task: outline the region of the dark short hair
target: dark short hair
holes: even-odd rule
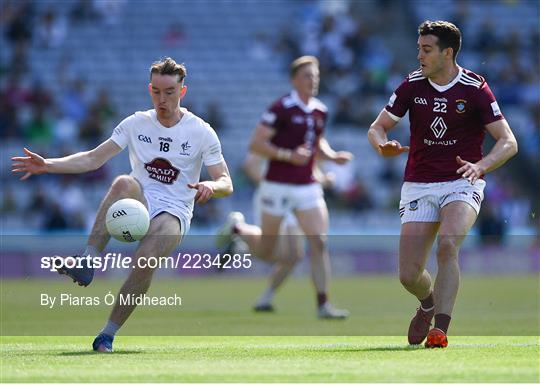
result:
[[[187,72],[186,67],[182,64],[175,63],[175,60],[169,57],[167,57],[159,61],[153,63],[150,68],[150,79],[151,81],[152,75],[156,73],[162,75],[178,75],[178,82],[182,84]]]
[[[452,23],[447,21],[434,21],[426,20],[419,26],[418,30],[419,36],[432,35],[438,37],[438,44],[441,50],[448,48],[453,48],[453,59],[455,61],[461,46],[461,33],[458,27]]]
[[[290,69],[290,77],[293,78],[301,68],[307,65],[314,65],[318,67],[319,66],[319,62],[317,58],[313,56],[301,56],[293,61],[291,64]]]

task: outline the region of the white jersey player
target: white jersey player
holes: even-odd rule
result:
[[[115,179],[100,206],[83,257],[90,256],[90,260],[100,255],[110,238],[105,226],[105,218],[108,208],[119,199],[130,198],[139,200],[148,208],[152,218],[147,235],[141,240],[135,253],[133,269],[120,291],[119,296],[140,296],[145,294],[150,286],[154,270],[138,263],[140,259],[150,256],[158,258],[169,255],[177,246],[189,228],[194,202],[203,204],[213,197],[223,197],[232,194],[232,183],[227,166],[221,154],[221,148],[216,134],[208,124],[179,105],[187,90],[184,84],[187,69],[170,58],[152,64],[150,71],[150,83],[148,87],[155,109],[144,112],[138,112],[125,119],[114,130],[112,137],[92,150],[54,159],[45,159],[25,148],[26,157],[13,157],[13,172],[24,172],[23,181],[34,174],[51,173],[83,173],[97,169],[128,146],[132,171],[130,175],[121,175]],[[101,352],[111,352],[114,335],[135,309],[136,304],[124,305],[117,300],[107,323],[93,343],[93,350]],[[88,262],[71,269],[62,266],[58,271],[69,276],[81,286],[87,286],[93,279],[94,271],[88,259],[81,259]],[[199,181],[200,172],[204,162],[212,181]]]
[[[196,192],[187,185],[198,183],[202,164],[210,166],[222,163],[223,159],[219,140],[215,132],[207,123],[184,108],[181,108],[182,118],[175,129],[166,128],[159,122],[155,110],[137,112],[124,120],[114,129],[111,139],[121,148],[128,147],[132,171],[130,175],[140,183],[152,219],[162,211],[166,211],[177,217],[182,222],[182,233],[186,233],[189,228]]]

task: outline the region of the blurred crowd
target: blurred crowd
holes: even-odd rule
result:
[[[416,53],[416,31],[412,30],[401,39],[410,39],[413,44],[404,44],[409,50],[396,49],[396,41],[387,38],[389,31],[385,26],[390,26],[397,17],[393,1],[382,1],[375,4],[371,13],[367,14],[359,2],[328,2],[324,3],[304,2],[295,15],[297,23],[289,23],[283,29],[275,45],[276,50],[285,56],[284,64],[303,53],[318,56],[321,63],[321,97],[333,107],[330,111],[332,129],[354,126],[365,131],[385,104],[389,96],[409,72],[417,68]],[[538,223],[533,206],[538,205],[538,197],[534,197],[540,182],[540,175],[536,172],[540,162],[540,20],[536,19],[536,24],[526,26],[514,20],[514,29],[501,33],[495,29],[499,21],[484,10],[490,5],[485,1],[481,15],[466,1],[455,1],[449,19],[461,28],[464,39],[458,63],[477,72],[486,78],[518,139],[521,153],[511,164],[486,177],[488,184],[486,191],[486,211],[481,215],[478,225],[479,233],[503,235],[511,225],[517,227]],[[355,210],[366,210],[373,207],[374,198],[360,178],[348,174],[349,185],[327,192],[326,197],[338,205]],[[381,183],[393,185],[394,196],[386,202],[395,207],[398,199],[402,163],[388,162],[377,177]],[[393,133],[403,142],[408,134],[405,126]],[[411,1],[403,11],[414,15],[417,3]],[[468,26],[477,22],[481,19],[481,26],[474,31],[469,31]],[[509,2],[506,17],[513,18],[510,7],[519,5]],[[538,6],[525,2],[538,15]],[[485,152],[494,143],[489,140]],[[523,166],[529,171],[523,172]]]
[[[65,37],[83,21],[90,22],[98,28],[116,23],[126,6],[125,0],[79,0],[70,4],[69,12],[60,14],[55,7],[36,7],[33,1],[2,1],[1,6],[1,43],[9,48],[0,61],[0,134],[6,149],[20,151],[20,147],[13,148],[5,145],[26,144],[44,156],[57,156],[90,148],[110,135],[110,130],[122,119],[110,93],[121,91],[107,88],[88,93],[84,77],[70,77],[61,65],[56,75],[58,92],[52,92],[40,79],[40,73],[29,66],[33,48],[61,49]],[[416,65],[416,29],[406,30],[412,51],[400,50],[388,29],[395,20],[405,17],[407,26],[418,24],[411,6],[387,0],[374,3],[370,14],[356,1],[300,1],[291,6],[293,22],[286,20],[272,32],[261,31],[252,37],[249,55],[253,60],[265,60],[276,56],[283,64],[283,72],[291,60],[303,53],[318,56],[321,64],[321,97],[330,107],[329,132],[353,127],[363,135],[397,85]],[[469,11],[464,1],[455,2],[454,21],[462,28],[465,37],[459,62],[486,77],[518,138],[521,154],[512,164],[488,176],[485,210],[479,223],[488,222],[483,231],[504,233],[509,226],[530,226],[532,207],[539,200],[534,195],[534,186],[539,186],[540,175],[534,172],[540,164],[540,29],[511,31],[502,35],[496,32],[497,21],[486,16],[479,21],[480,26],[472,36],[466,29],[477,15]],[[52,230],[85,229],[92,217],[84,203],[89,189],[104,192],[114,175],[112,170],[105,167],[82,178],[72,176],[31,178],[27,193],[19,193],[14,177],[3,169],[1,210],[4,218],[23,212],[31,214],[30,228]],[[329,170],[336,175],[334,185],[328,188],[326,194],[331,209],[360,213],[375,210],[395,210],[402,176],[402,162],[385,162],[376,178],[380,183],[391,186],[392,196],[382,203],[377,197],[377,192],[369,188],[353,167]],[[209,100],[205,117],[216,127],[226,126],[222,104]],[[178,23],[170,26],[163,38],[168,44],[182,44],[186,33],[184,25]],[[210,224],[219,213],[214,205],[196,211],[197,224]],[[407,125],[402,125],[395,135],[403,142],[408,141]],[[52,184],[61,185],[60,189],[46,188]]]

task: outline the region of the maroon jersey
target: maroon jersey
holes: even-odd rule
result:
[[[265,179],[269,181],[293,184],[308,184],[314,182],[313,171],[313,165],[318,148],[320,136],[323,132],[327,116],[327,108],[322,102],[312,97],[307,106],[301,101],[296,91],[292,91],[291,93],[274,102],[261,118],[261,123],[271,127],[276,131],[270,142],[279,147],[293,150],[297,147],[305,143],[312,152],[311,160],[305,165],[297,166],[287,162],[272,160],[269,163]]]
[[[405,171],[405,181],[414,182],[441,182],[459,179],[461,175],[455,173],[459,167],[456,161],[456,156],[473,163],[482,159],[482,145],[485,133],[485,125],[504,118],[493,94],[484,78],[466,69],[460,68],[457,77],[450,83],[444,86],[437,85],[422,75],[420,70],[410,73],[394,93],[385,108],[392,118],[397,121],[409,110],[410,134],[410,150]]]

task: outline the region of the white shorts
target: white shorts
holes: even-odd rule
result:
[[[191,218],[189,207],[182,202],[181,201],[175,202],[155,194],[149,194],[145,191],[142,191],[146,200],[150,217],[150,220],[154,218],[159,214],[163,212],[166,212],[178,218],[181,226],[181,235],[182,237],[189,232]]]
[[[401,219],[401,223],[414,222],[440,222],[440,209],[452,201],[462,201],[467,203],[472,206],[478,215],[484,195],[483,191],[487,182],[481,179],[477,180],[473,186],[468,180],[462,178],[454,181],[431,183],[404,182],[401,191],[401,198],[399,206],[399,212]]]
[[[284,216],[295,211],[302,211],[325,206],[323,191],[319,183],[314,183],[303,185],[280,183],[265,181],[260,184],[261,206],[262,211],[271,215],[278,216]]]
[[[257,188],[254,194],[253,199],[253,210],[254,224],[261,227],[261,218],[262,210],[261,193],[260,188]],[[286,228],[294,227],[299,229],[299,224],[297,219],[293,212],[288,211],[285,215],[282,221],[281,226],[282,231]]]

